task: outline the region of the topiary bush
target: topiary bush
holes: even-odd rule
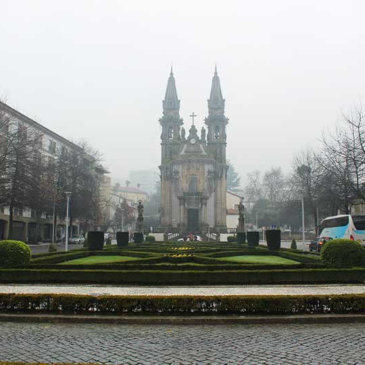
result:
[[[51,243],[48,248],[48,252],[51,253],[57,252],[57,248],[56,244],[52,243]]]
[[[296,240],[294,239],[292,239],[291,246],[290,248],[294,250],[298,249],[297,248]]]
[[[30,249],[24,242],[12,240],[5,240],[0,242],[0,267],[28,266],[30,262],[31,253]]]
[[[89,230],[87,240],[88,238],[88,246],[89,250],[102,250],[104,245],[104,232],[100,231],[90,231]]]
[[[321,250],[321,259],[325,264],[329,266],[340,267],[344,267],[365,266],[365,249],[361,246],[359,242],[348,239],[335,239],[329,241],[325,243]]]
[[[155,237],[151,235],[147,235],[145,239],[146,242],[152,243],[156,241]]]
[[[246,236],[245,232],[237,232],[236,235],[237,239],[237,243],[242,244],[246,242]]]
[[[266,236],[266,240],[267,244],[269,250],[278,250],[280,249],[281,241],[281,231],[277,229],[274,229],[270,230],[266,230],[265,232]]]
[[[133,236],[133,238],[134,242],[138,244],[139,243],[143,243],[144,239],[144,237],[143,233],[135,232]]]
[[[237,241],[235,236],[228,236],[227,238],[227,242],[231,242],[229,243],[236,242]]]
[[[129,242],[129,232],[127,231],[125,232],[119,231],[116,233],[117,247],[120,247],[127,246]]]
[[[255,231],[251,231],[247,232],[247,239],[248,245],[250,248],[254,248],[258,246],[259,244],[259,232]]]

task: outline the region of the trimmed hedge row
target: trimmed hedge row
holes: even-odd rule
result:
[[[108,256],[112,255],[119,256],[117,255],[126,256],[131,256],[145,258],[153,258],[157,255],[153,253],[128,251],[116,250],[114,247],[114,250],[110,250],[108,251],[104,250],[100,251],[82,251],[65,253],[62,255],[57,254],[53,255],[46,255],[43,257],[38,257],[32,260],[31,263],[32,266],[38,265],[49,264],[56,264],[64,262],[71,260],[85,257],[90,256]]]
[[[365,295],[317,295],[295,296],[171,296],[103,296],[52,294],[0,294],[0,312],[80,314],[175,314],[188,315],[195,314],[210,314],[215,315],[219,314],[272,315],[346,313],[365,313]]]
[[[154,271],[152,270],[165,271],[209,271],[207,272],[216,271],[249,270],[259,270],[292,269],[313,268],[317,268],[322,266],[309,264],[287,265],[276,265],[250,264],[222,262],[222,265],[218,264],[211,265],[191,263],[188,262],[183,264],[170,262],[164,263],[162,262],[157,265],[149,262],[154,259],[142,259],[133,261],[119,262],[107,264],[93,264],[73,265],[69,264],[65,265],[61,263],[57,265],[57,268],[65,270],[115,270],[141,270]],[[30,266],[29,268],[46,269],[55,269],[54,264],[39,264]]]
[[[72,283],[117,284],[148,285],[200,285],[259,284],[298,284],[305,283],[309,284],[320,283],[363,283],[365,280],[365,268],[341,269],[300,269],[254,270],[199,271],[163,270],[88,270],[65,270],[56,268],[52,270],[42,269],[0,269],[0,283]]]

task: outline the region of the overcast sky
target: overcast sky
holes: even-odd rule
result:
[[[217,66],[226,103],[228,149],[227,156],[242,176],[255,169],[263,170],[279,166],[289,172],[294,154],[309,146],[316,146],[323,130],[331,130],[341,119],[341,114],[365,99],[365,1],[337,0],[198,1],[76,0],[0,0],[0,98],[13,107],[65,137],[74,140],[86,140],[103,154],[105,166],[110,169],[113,178],[126,178],[130,169],[149,169],[158,166],[160,161],[160,126],[158,121],[162,113],[162,103],[171,63],[174,69],[182,117],[188,130],[191,123],[189,116],[193,110],[198,116],[198,127],[203,125],[215,62]]]

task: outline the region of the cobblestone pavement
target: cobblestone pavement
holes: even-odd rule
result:
[[[196,296],[225,295],[323,295],[346,294],[365,294],[365,285],[361,284],[353,285],[339,285],[335,284],[319,285],[262,285],[258,286],[252,285],[212,286],[173,286],[147,287],[91,285],[35,285],[13,284],[0,284],[0,293],[49,294],[49,293],[91,295],[157,295],[169,296],[174,295],[192,295]]]
[[[189,325],[185,326],[173,325],[112,325],[90,324],[45,324],[4,322],[0,324],[0,361],[51,362],[93,362],[105,364],[365,364],[365,330],[363,324],[292,325]]]

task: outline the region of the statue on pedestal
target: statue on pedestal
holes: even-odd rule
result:
[[[242,197],[240,203],[238,206],[239,217],[238,220],[237,232],[245,232],[244,214],[244,210],[243,199]]]
[[[139,201],[137,208],[138,212],[138,215],[136,223],[136,229],[135,227],[136,232],[141,233],[143,233],[144,229],[144,225],[143,221],[144,221],[143,215],[144,207],[142,203],[142,201]]]

